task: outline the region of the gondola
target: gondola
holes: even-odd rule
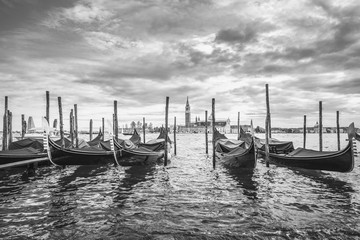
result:
[[[143,147],[153,151],[163,151],[165,148],[165,133],[164,128],[161,128],[160,131],[159,136],[155,139],[149,140],[148,142],[144,143],[138,143],[139,147]],[[168,148],[168,152],[170,152],[172,142],[171,141],[169,137],[170,136],[167,136]]]
[[[248,145],[245,140],[246,139],[240,140],[236,140],[228,139],[225,135],[220,133],[216,128],[214,134],[215,148],[215,152],[221,163],[228,167],[235,168],[254,168],[256,165],[256,160],[255,147],[254,142],[252,137],[251,137]]]
[[[49,149],[48,154],[49,152],[49,159],[56,165],[101,165],[115,162],[116,160],[113,151],[108,151],[96,146],[93,146],[81,148],[61,147],[60,143],[57,143],[50,138],[48,138]]]
[[[118,140],[114,139],[114,145],[115,149],[118,153],[118,161],[119,165],[125,166],[144,165],[150,164],[156,162],[162,158],[163,158],[164,154],[163,152],[155,151],[137,145],[129,139],[124,140],[119,138]],[[110,150],[111,148],[110,140],[106,141],[99,141],[99,147],[106,150]],[[138,133],[134,131],[133,136]]]
[[[339,151],[319,151],[308,149],[302,148],[298,148],[288,153],[279,153],[269,152],[269,158],[270,162],[281,165],[289,167],[302,168],[306,169],[319,170],[331,171],[340,172],[352,172],[354,165],[353,139],[355,136],[355,132],[354,123],[351,123],[348,129],[349,138],[347,146],[343,149]],[[265,157],[265,152],[260,147],[259,153]]]
[[[47,157],[47,153],[44,151],[42,142],[38,140],[34,139],[27,138],[17,141],[14,142],[9,145],[9,150],[0,151],[0,164],[5,164],[18,162],[26,160],[34,159],[45,158]]]

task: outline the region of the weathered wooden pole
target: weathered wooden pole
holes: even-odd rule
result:
[[[322,122],[322,101],[319,101],[319,127],[318,125],[319,129],[319,150],[321,151],[323,150],[323,146],[322,131],[323,127]]]
[[[164,166],[167,166],[168,154],[168,149],[167,151],[168,147],[168,115],[169,101],[169,97],[166,97],[166,101],[165,116],[165,151],[164,162]]]
[[[237,126],[238,134],[238,138],[236,139],[240,140],[240,136],[241,138],[240,133],[240,112],[238,112],[238,119]]]
[[[101,127],[102,133],[102,140],[104,140],[105,134],[104,130],[105,132],[105,120],[106,119],[102,118],[102,129]]]
[[[21,116],[21,128],[22,126],[21,131],[21,138],[23,139],[25,135],[26,129],[26,127],[24,123],[25,121],[25,116],[23,113]]]
[[[146,129],[145,122],[145,117],[143,117],[143,141],[145,144],[145,138],[146,132],[145,134]]]
[[[266,130],[265,135],[265,157],[266,167],[269,167],[269,132],[268,134],[269,128],[269,115],[266,116],[265,127],[265,132]]]
[[[268,130],[269,138],[271,138],[271,117],[270,110],[269,95],[269,88],[267,83],[266,86],[266,104],[267,110],[268,120],[268,124],[269,132]]]
[[[90,142],[92,139],[93,125],[93,121],[94,120],[90,119],[90,123],[88,124],[90,124],[89,129],[89,133],[90,137],[89,135],[90,138]]]
[[[209,112],[205,111],[205,140],[206,150],[206,154],[208,154],[208,113]]]
[[[9,135],[8,144],[10,145],[12,142],[13,135],[12,134],[12,112],[8,110],[8,129]]]
[[[113,129],[112,130],[113,134],[115,134],[116,125],[115,127],[116,123],[115,125],[115,114],[112,115],[113,119],[113,126],[112,124]]]
[[[59,117],[60,125],[59,123],[60,130],[61,146],[63,149],[65,145],[64,140],[63,122],[62,106],[61,97],[58,97],[58,101],[59,113]]]
[[[176,142],[176,127],[177,129],[176,124],[176,117],[174,117],[174,131],[173,129],[174,133],[174,155],[178,154],[177,153]]]
[[[49,125],[50,125],[50,100],[49,91],[46,91],[46,119]]]
[[[71,109],[70,114],[70,135],[71,145],[74,146],[74,118],[73,109]]]
[[[306,124],[306,115],[304,115],[304,119],[303,134],[303,148],[306,148],[306,135],[307,131]]]
[[[336,119],[337,128],[336,133],[337,131],[337,141],[338,149],[339,151],[341,147],[340,144],[340,131],[339,116],[339,111],[336,111],[336,117],[337,121]]]
[[[215,98],[212,98],[212,140],[213,156],[213,166],[214,170],[216,166],[215,145],[215,136],[214,138],[215,134],[214,135],[215,131]]]
[[[78,117],[77,104],[74,104],[74,123],[75,139],[75,143],[77,149],[79,146],[78,131]]]
[[[117,102],[115,99],[114,104],[114,129],[115,127],[114,131],[115,139],[118,140],[118,121],[117,106]]]
[[[8,96],[5,96],[5,111],[3,119],[3,135],[2,150],[7,150],[8,148]]]

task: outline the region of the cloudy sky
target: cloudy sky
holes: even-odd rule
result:
[[[291,0],[115,0],[0,0],[0,82],[1,86],[0,105],[3,110],[5,96],[9,96],[9,108],[13,113],[14,129],[20,129],[21,114],[34,117],[36,124],[40,125],[40,118],[45,115],[45,90],[51,91],[51,119],[58,118],[57,97],[61,95],[66,129],[70,110],[77,103],[81,128],[87,128],[90,117],[94,120],[94,127],[100,126],[101,117],[112,119],[113,101],[117,99],[120,125],[146,117],[147,121],[160,125],[164,122],[165,98],[170,96],[170,123],[176,115],[178,124],[184,124],[185,117],[184,112],[187,95],[191,104],[192,120],[198,115],[203,121],[205,110],[211,111],[211,99],[216,98],[216,117],[224,119],[229,117],[235,126],[237,119],[237,112],[241,112],[241,122],[247,125],[252,118],[256,125],[264,126],[265,117],[265,84],[269,83],[272,118],[272,125],[282,127],[302,127],[303,115],[307,115],[309,127],[317,122],[319,101],[323,101],[324,126],[336,126],[336,111],[340,110],[340,124],[346,126],[351,121],[360,126],[360,59],[360,1]]]

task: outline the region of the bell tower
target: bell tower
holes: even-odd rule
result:
[[[185,127],[190,127],[191,123],[191,119],[190,108],[188,97],[187,96],[187,100],[185,110]]]

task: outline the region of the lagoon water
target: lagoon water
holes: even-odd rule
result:
[[[358,158],[355,159],[355,169],[350,173],[338,173],[295,170],[271,165],[268,169],[260,158],[255,170],[232,170],[219,165],[213,171],[211,158],[205,155],[204,134],[178,134],[177,139],[177,156],[173,156],[169,165],[165,169],[162,165],[126,167],[116,168],[112,165],[100,166],[71,166],[61,169],[50,166],[38,168],[35,174],[30,174],[23,169],[0,170],[0,239],[360,239],[360,163]],[[294,141],[295,148],[302,146],[302,134],[274,134],[277,139]],[[324,150],[336,150],[336,134],[324,134]],[[318,135],[308,133],[307,148],[318,149]],[[341,137],[343,148],[347,143],[345,133]],[[148,140],[157,136],[147,135]],[[236,135],[226,135],[235,139]]]

